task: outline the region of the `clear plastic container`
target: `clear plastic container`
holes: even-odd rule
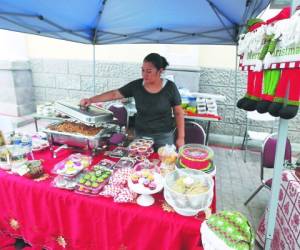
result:
[[[187,169],[183,171],[174,171],[170,173],[165,176],[164,195],[166,200],[174,209],[174,210],[180,214],[189,216],[197,214],[197,213],[206,209],[211,205],[213,197],[213,191],[214,183],[212,177],[200,171],[196,173]]]
[[[76,188],[75,187],[76,192],[89,195],[97,195],[108,182],[109,178],[110,177],[112,172],[108,169],[102,168],[98,167],[100,168],[95,168],[98,170],[89,171],[85,172],[80,178],[77,183]]]
[[[20,166],[26,162],[27,160],[27,152],[25,148],[20,145],[6,145],[1,147],[0,148],[0,168],[4,169],[5,170],[9,170],[14,169]]]
[[[65,159],[57,163],[52,170],[53,173],[69,177],[72,177],[76,175],[83,170],[83,169],[88,167],[91,163],[91,157],[79,153],[77,154],[72,154]]]

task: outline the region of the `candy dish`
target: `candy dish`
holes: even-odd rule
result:
[[[151,173],[153,177],[153,181],[150,181],[146,178],[140,176],[137,180],[136,177],[135,177],[139,171],[136,171],[128,177],[128,186],[130,190],[136,193],[140,194],[140,195],[137,199],[137,204],[141,205],[142,206],[149,206],[153,204],[155,200],[151,195],[160,192],[163,188],[163,181],[161,176],[157,173]]]

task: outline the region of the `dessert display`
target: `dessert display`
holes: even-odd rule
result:
[[[136,170],[129,176],[128,181],[128,185],[131,190],[136,193],[141,194],[137,199],[137,203],[142,206],[149,206],[153,204],[154,202],[154,198],[150,195],[161,191],[163,187],[163,183],[162,178],[159,174],[152,170],[148,168],[147,169],[141,168],[143,169]]]
[[[52,171],[54,173],[60,175],[69,176],[67,177],[72,177],[76,175],[85,168],[86,168],[90,165],[91,161],[91,157],[83,155],[79,153],[75,154],[72,154],[65,159],[55,165]]]
[[[133,168],[134,164],[135,164],[135,160],[131,158],[127,157],[123,157],[115,164],[114,168]]]
[[[168,204],[173,207],[176,212],[182,215],[189,216],[195,215],[199,212],[204,210],[208,208],[211,204],[213,196],[213,188],[214,184],[211,176],[200,171],[196,171],[187,168],[181,171],[176,170],[170,173],[165,176],[164,193],[164,197]]]
[[[80,178],[76,186],[76,192],[84,194],[94,195],[99,194],[100,190],[107,184],[108,180],[111,175],[111,171],[105,168],[96,165],[92,171],[86,171]]]
[[[213,153],[212,149],[206,146],[199,144],[187,144],[183,146],[179,149],[178,167],[181,168],[188,168],[198,170],[200,170],[206,173],[210,173],[214,171],[214,166],[212,162],[213,154]]]
[[[152,190],[156,189],[157,185],[155,181],[154,180],[154,173],[152,172],[148,169],[142,169],[138,171],[136,171],[132,174],[131,174],[130,178],[132,183],[135,184],[141,184],[144,188],[148,188],[148,189]]]
[[[50,125],[48,128],[48,129],[61,132],[73,133],[77,134],[81,134],[87,136],[94,136],[100,132],[103,129],[99,127],[89,126],[85,124],[81,123],[68,121],[64,121],[64,122],[58,124]]]
[[[128,178],[133,171],[133,169],[131,168],[119,168],[114,172],[109,180],[109,181],[108,185],[104,186],[104,189],[99,194],[108,197],[113,197],[115,203],[116,202],[122,203],[127,202],[133,202],[135,199],[137,195],[128,188],[127,181]]]
[[[154,151],[152,147],[154,143],[152,139],[148,138],[138,138],[140,139],[136,139],[129,145],[128,150],[128,157],[133,158],[137,161],[142,161],[146,159],[151,155]]]

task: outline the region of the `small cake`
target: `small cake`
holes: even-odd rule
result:
[[[200,170],[206,170],[210,167],[211,163],[211,160],[213,156],[213,151],[208,147],[198,144],[187,144],[180,148],[179,153],[179,165],[182,167],[186,168],[190,168]]]

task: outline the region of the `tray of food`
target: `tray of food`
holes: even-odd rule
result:
[[[91,161],[91,157],[77,153],[78,154],[72,154],[65,159],[57,163],[52,170],[52,173],[59,175],[70,177],[74,177],[75,176],[84,169],[88,167],[90,165]]]
[[[109,178],[111,175],[111,171],[108,169],[97,166],[92,171],[88,171],[84,173],[78,181],[77,185],[76,186],[75,191],[79,193],[91,195],[98,195],[101,190],[108,182]]]
[[[85,124],[73,121],[62,121],[51,124],[43,130],[47,135],[50,145],[59,144],[64,144],[75,147],[79,147],[83,148],[87,147],[90,149],[94,149],[102,146],[106,140],[110,137],[112,133],[116,131],[117,127],[115,124],[108,124],[110,123],[105,124],[101,127],[90,126]]]

